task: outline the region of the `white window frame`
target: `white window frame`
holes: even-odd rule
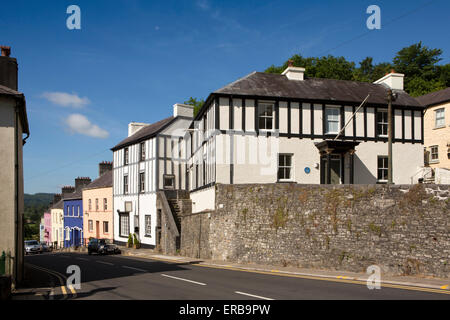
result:
[[[130,218],[129,214],[119,214],[119,236],[125,238],[129,236],[130,232]],[[128,227],[125,234],[123,231],[125,231],[123,227],[124,227],[126,226]],[[127,222],[128,223],[123,223],[123,220],[121,219],[125,219]]]
[[[124,194],[129,194],[129,182],[128,175],[124,175],[123,186],[124,190],[123,191]],[[126,184],[125,182],[126,180]]]
[[[151,215],[145,215],[144,218],[144,236],[147,237],[151,237],[152,232],[151,225],[152,227],[151,220]],[[146,223],[149,222],[149,224]]]
[[[275,130],[275,104],[274,102],[264,101],[259,101],[258,104],[257,113],[258,121],[258,130],[261,131],[271,132]],[[260,120],[261,118],[268,119],[272,119],[272,128],[270,129],[265,128],[261,128],[260,124]],[[272,109],[272,115],[262,114],[260,112],[263,106],[266,107],[270,106]],[[265,125],[266,127],[266,121],[264,121]]]
[[[93,232],[93,220],[88,220],[88,228],[89,232]]]
[[[140,193],[144,193],[145,191],[145,179],[146,177],[145,172],[140,172],[139,175],[139,191]]]
[[[140,145],[140,150],[139,161],[145,161],[146,159],[146,142],[141,142]]]
[[[277,181],[280,182],[291,182],[295,179],[293,179],[294,175],[294,158],[292,153],[279,153],[281,154],[278,154],[277,177]],[[289,170],[290,174],[290,177],[289,178],[285,178],[279,179],[279,170],[282,169],[291,169]],[[290,157],[291,163],[290,167],[286,165],[282,166],[280,164],[280,157]]]
[[[377,159],[377,181],[383,183],[387,183],[388,181],[388,167],[389,165],[388,160],[388,156],[384,156],[378,156]],[[386,179],[379,179],[379,171],[381,170],[386,171],[385,178]],[[379,165],[379,161],[381,157],[383,160],[383,166],[385,163],[384,159],[385,160],[387,161],[386,166],[385,168],[384,166],[380,168]]]
[[[326,125],[325,132],[327,134],[338,134],[340,130],[341,126],[341,118],[340,114],[341,110],[341,107],[335,106],[325,106],[325,127]],[[337,128],[339,128],[335,131],[330,131],[329,128],[330,128],[329,123],[331,122],[335,123],[336,121],[336,120],[329,120],[329,116],[328,111],[330,110],[337,110],[338,114],[337,114]]]
[[[445,127],[445,108],[440,108],[435,110],[435,128],[441,128]],[[440,113],[442,113],[442,116],[437,115]],[[439,121],[442,121],[442,123],[439,123]]]
[[[107,211],[108,209],[108,207],[107,198],[103,198],[103,211]]]
[[[377,136],[380,137],[388,137],[388,110],[386,109],[378,109],[376,115],[376,128],[375,128]],[[386,127],[386,134],[379,134],[378,131],[378,126],[381,125],[384,127]],[[382,113],[386,114],[386,122],[380,121],[379,116],[378,118],[378,113]]]
[[[439,161],[439,146],[437,145],[432,145],[434,146],[430,146],[430,163],[438,163]],[[434,154],[433,152],[433,148],[436,148],[436,152]],[[433,155],[436,155],[436,158],[433,158]]]
[[[124,150],[124,165],[128,165],[129,163],[129,149],[127,146]]]

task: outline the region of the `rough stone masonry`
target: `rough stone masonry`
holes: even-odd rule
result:
[[[369,265],[379,265],[385,274],[398,275],[415,275],[449,277],[450,271],[450,185],[442,185],[330,185],[265,184],[261,185],[216,185],[215,211],[182,217],[181,254],[194,257],[228,261],[360,272],[365,272]]]

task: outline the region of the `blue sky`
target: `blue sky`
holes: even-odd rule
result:
[[[135,121],[150,123],[171,115],[173,103],[186,101],[191,96],[205,99],[209,93],[253,71],[262,71],[272,64],[279,65],[296,52],[306,56],[336,55],[357,62],[371,55],[375,62],[390,61],[399,49],[420,41],[430,47],[444,49],[444,63],[450,63],[450,42],[448,41],[450,2],[446,0],[423,1],[280,1],[214,1],[210,0],[178,1],[98,0],[46,1],[17,1],[3,1],[0,13],[0,44],[12,46],[12,56],[17,58],[19,63],[19,88],[26,96],[31,135],[24,149],[25,193],[59,192],[62,185],[70,185],[78,175],[97,178],[99,161],[112,160],[111,148],[126,136],[128,122]],[[366,8],[373,4],[381,7],[382,29],[368,32]],[[67,6],[77,4],[81,9],[81,30],[66,29]]]

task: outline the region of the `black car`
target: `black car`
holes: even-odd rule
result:
[[[101,239],[91,238],[88,244],[88,254],[91,255],[92,253],[105,254],[120,254],[120,249],[108,239]]]

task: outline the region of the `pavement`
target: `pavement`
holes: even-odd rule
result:
[[[437,299],[450,300],[449,279],[442,279],[411,277],[383,277],[380,290],[370,290],[366,284],[367,275],[354,273],[314,270],[283,267],[230,263],[208,260],[201,260],[178,256],[167,256],[148,249],[134,249],[122,248],[122,255],[89,255],[84,252],[57,252],[25,257],[26,267],[30,275],[28,287],[18,288],[12,299],[71,300],[84,300],[89,299],[104,300],[278,300],[305,300],[316,299],[325,300],[386,299],[390,300],[409,299]],[[67,268],[75,266],[80,269],[80,288],[69,281],[73,272]]]

